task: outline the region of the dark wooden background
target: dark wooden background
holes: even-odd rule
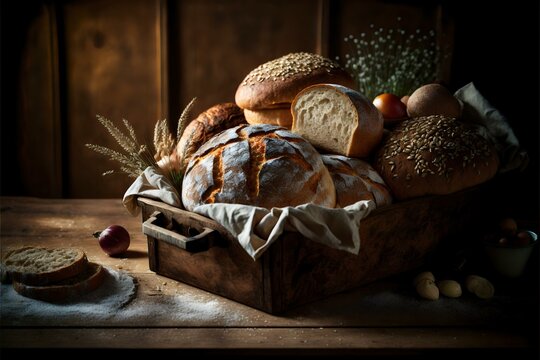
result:
[[[115,147],[113,140],[95,119],[97,113],[120,125],[123,117],[133,124],[142,141],[150,143],[155,122],[166,117],[173,128],[182,109],[192,97],[198,97],[195,114],[218,102],[233,101],[236,88],[245,75],[259,64],[293,51],[311,51],[333,58],[348,51],[342,37],[367,30],[370,24],[392,26],[399,15],[407,29],[436,28],[439,42],[455,49],[445,64],[444,79],[453,91],[473,80],[487,98],[508,117],[518,137],[531,156],[531,164],[526,172],[512,177],[507,197],[525,200],[536,210],[538,202],[538,79],[538,3],[533,1],[504,2],[476,5],[466,1],[330,0],[111,0],[29,1],[1,1],[1,173],[1,194],[47,197],[83,198],[121,197],[132,180],[122,175],[102,177],[101,173],[117,165],[85,147],[86,142]]]

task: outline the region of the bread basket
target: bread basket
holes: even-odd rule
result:
[[[250,257],[232,235],[216,222],[200,215],[170,206],[162,202],[140,197],[138,203],[142,209],[142,227],[148,242],[149,268],[155,273],[205,290],[272,314],[282,313],[292,308],[358,287],[372,281],[407,271],[421,266],[441,242],[449,241],[460,234],[483,213],[482,207],[486,184],[447,195],[422,197],[378,208],[362,221],[360,227],[361,246],[358,256],[311,241],[294,232],[285,232],[257,261]]]

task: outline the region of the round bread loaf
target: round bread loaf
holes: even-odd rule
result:
[[[273,113],[271,117],[266,116],[268,123],[290,127],[290,115],[282,110],[290,109],[290,105],[298,92],[310,85],[321,83],[331,83],[340,84],[352,88],[356,87],[355,82],[351,75],[336,62],[316,54],[304,52],[291,53],[263,64],[251,71],[243,80],[238,87],[235,96],[236,103],[239,107],[256,112],[264,110],[280,109],[280,112]],[[252,112],[246,115],[247,123],[257,123],[257,117]]]
[[[474,130],[456,119],[438,115],[408,119],[398,125],[390,131],[377,152],[373,165],[390,189],[394,197],[399,200],[431,194],[448,194],[485,182],[494,176],[498,170],[499,160],[496,151],[490,142],[481,136]]]
[[[281,126],[290,129],[292,125],[292,115],[290,106],[285,108],[268,109],[260,110],[252,110],[244,109],[244,113],[246,120],[249,124],[271,124]]]
[[[363,158],[368,157],[380,142],[382,138],[384,129],[384,121],[381,114],[369,99],[357,91],[337,84],[316,84],[303,89],[296,97],[292,104],[293,123],[291,131],[305,138],[317,148],[331,153],[340,154],[345,156]]]
[[[101,286],[105,279],[106,271],[101,264],[89,262],[84,270],[76,276],[48,285],[38,286],[29,285],[18,281],[13,280],[13,287],[17,293],[23,296],[47,302],[69,302],[96,289]]]
[[[216,134],[224,130],[246,122],[242,109],[238,107],[235,103],[228,102],[214,105],[201,113],[187,125],[173,152],[171,154],[160,159],[156,164],[166,173],[183,172],[191,157],[198,149],[203,144]]]
[[[407,112],[410,117],[417,117],[435,115],[443,115],[449,117],[459,118],[461,115],[461,105],[459,102],[447,88],[440,84],[433,83],[422,86],[413,92],[409,97],[407,101]]]
[[[29,246],[25,246],[9,251],[2,261],[2,271],[6,274],[8,279],[30,285],[45,285],[56,282],[75,276],[83,271],[86,267],[88,262],[86,254],[83,250],[76,248],[49,248]]]
[[[332,176],[336,190],[336,207],[344,207],[355,203],[362,200],[373,200],[378,207],[392,203],[392,197],[389,190],[381,177],[369,163],[364,160],[337,155],[322,155],[323,161]]]
[[[194,154],[185,172],[182,189],[182,200],[185,208],[191,211],[198,205],[212,203],[231,203],[251,205],[265,208],[295,206],[307,203],[313,203],[328,207],[335,207],[335,189],[331,176],[322,161],[321,155],[304,139],[280,127],[265,124],[263,125],[241,125],[227,130],[209,140]]]

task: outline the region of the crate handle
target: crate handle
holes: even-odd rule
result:
[[[146,235],[178,247],[190,252],[195,252],[208,250],[208,248],[212,245],[213,241],[210,241],[216,236],[217,231],[203,226],[201,233],[191,237],[187,237],[158,225],[154,223],[163,218],[164,216],[161,212],[155,211],[142,225],[142,232]]]

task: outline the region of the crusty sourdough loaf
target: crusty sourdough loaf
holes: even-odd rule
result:
[[[81,273],[73,277],[48,285],[36,286],[30,285],[17,281],[13,280],[13,287],[20,295],[39,300],[50,302],[66,302],[71,301],[98,288],[103,282],[105,278],[106,272],[102,265],[93,262],[89,262]]]
[[[212,137],[222,131],[235,126],[246,123],[242,108],[241,110],[235,103],[228,102],[214,105],[201,113],[187,125],[174,151],[168,159],[164,159],[161,164],[157,163],[164,169],[164,165],[171,167],[177,170],[185,168],[191,157],[198,149],[202,145]],[[170,164],[164,164],[169,160]]]
[[[355,90],[336,84],[316,84],[306,88],[297,95],[292,104],[293,123],[291,131],[305,138],[317,148],[324,151],[350,157],[367,158],[374,148],[378,145],[382,138],[384,127],[384,121],[381,114],[369,99]]]
[[[499,160],[496,151],[490,142],[481,136],[473,129],[458,120],[440,115],[434,115],[426,117],[412,118],[399,124],[388,133],[377,152],[373,165],[389,187],[395,198],[401,200],[414,197],[433,194],[448,194],[485,182],[494,176],[498,170]]]
[[[308,203],[313,203],[328,207],[335,207],[335,189],[331,176],[322,161],[321,155],[307,141],[283,128],[271,125],[241,125],[222,132],[204,144],[193,156],[185,172],[182,189],[182,199],[184,207],[191,212],[198,205],[210,203],[232,203],[252,205],[266,208],[292,206]]]
[[[86,255],[81,249],[75,248],[49,248],[26,246],[9,251],[4,258],[2,262],[2,269],[6,274],[8,279],[31,285],[44,285],[57,282],[77,275],[85,270],[88,261]]]
[[[336,190],[336,207],[344,207],[355,203],[361,200],[373,200],[378,208],[392,203],[392,197],[389,190],[381,177],[369,163],[360,159],[347,157],[339,155],[322,155],[323,161],[332,176]]]
[[[356,86],[354,80],[347,71],[340,67],[338,63],[322,56],[316,54],[304,52],[297,52],[288,54],[260,65],[249,73],[238,86],[235,96],[236,105],[251,112],[246,112],[246,120],[251,124],[261,123],[262,118],[270,124],[279,125],[290,128],[291,124],[290,105],[297,93],[307,86],[319,83],[336,83],[352,88]],[[272,112],[266,112],[270,110],[277,110]]]

